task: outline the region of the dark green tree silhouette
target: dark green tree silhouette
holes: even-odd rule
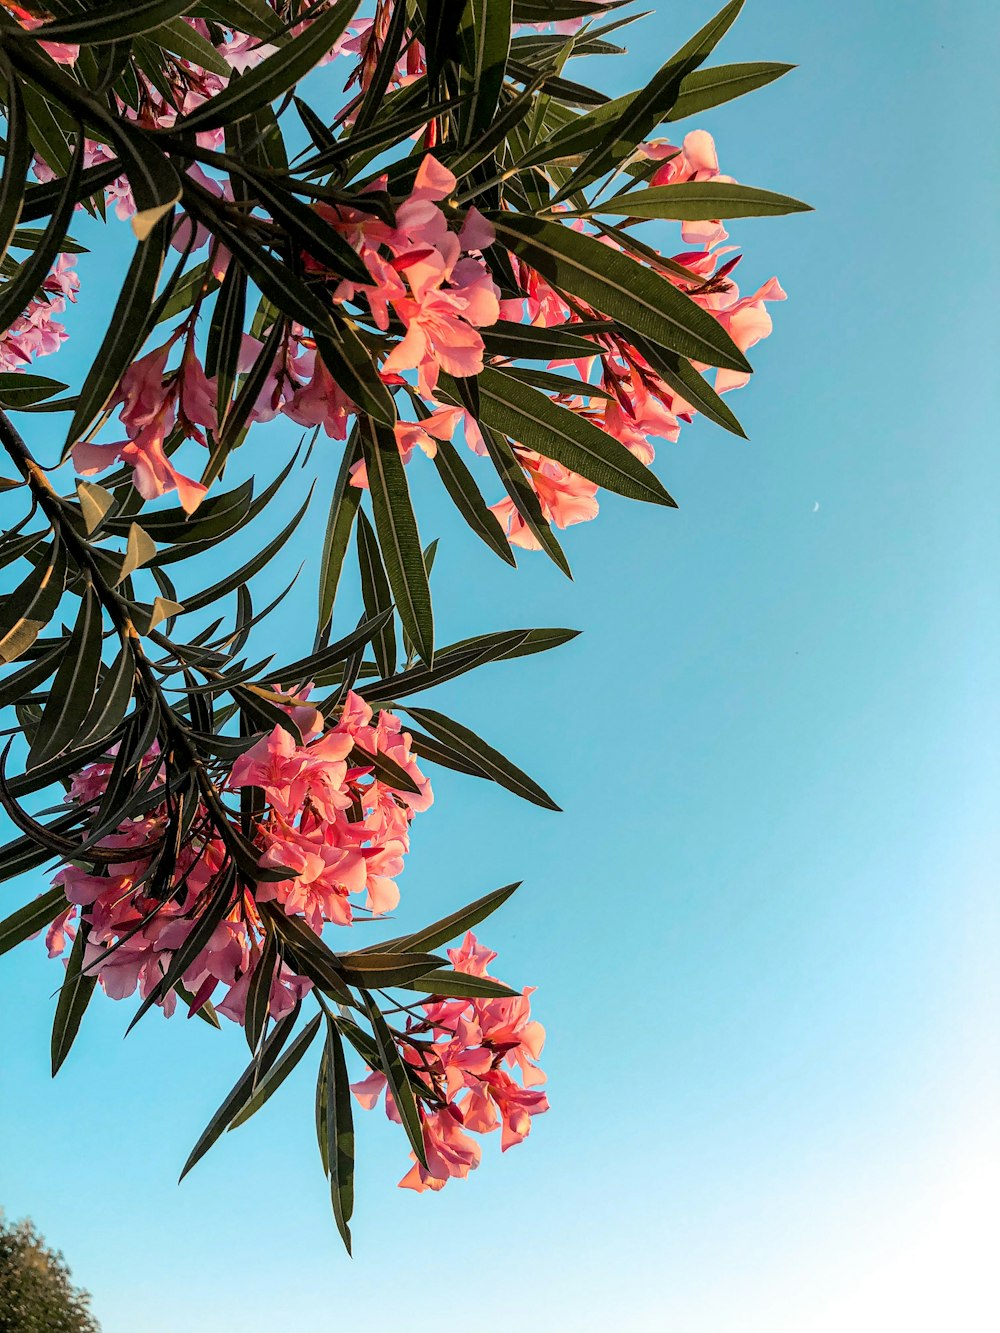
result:
[[[28,1219],[8,1224],[0,1212],[0,1333],[99,1333],[99,1326],[90,1312],[90,1295],[73,1285],[69,1269],[61,1253],[50,1249]]]

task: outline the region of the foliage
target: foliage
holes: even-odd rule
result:
[[[546,1102],[536,1061],[543,1037],[524,992],[497,983],[472,929],[514,891],[511,885],[412,935],[341,953],[323,927],[392,911],[413,818],[432,801],[424,762],[494,782],[545,808],[559,808],[534,780],[467,725],[410,698],[480,666],[559,647],[574,630],[514,628],[440,646],[429,584],[437,543],[423,544],[406,467],[426,453],[462,520],[503,561],[537,548],[570,573],[554,529],[595,516],[599,489],[669,508],[675,502],[650,468],[655,437],[673,439],[697,411],[737,436],[743,431],[721,394],[748,381],[747,349],[771,330],[765,302],[784,297],[775,279],[741,298],[722,219],[799,212],[805,204],[721,176],[710,136],[694,129],[676,147],[652,133],[775,80],[789,65],[707,63],[743,5],[729,2],[641,88],[615,100],[566,76],[574,57],[612,54],[631,16],[587,0],[380,0],[366,18],[353,0],[109,0],[8,0],[0,12],[0,81],[6,121],[0,196],[0,441],[12,465],[0,564],[20,575],[0,614],[1,702],[13,714],[0,772],[0,801],[20,835],[0,851],[4,879],[59,863],[52,886],[0,924],[0,952],[47,927],[50,954],[69,952],[53,1030],[53,1070],[65,1060],[96,985],[118,998],[140,992],[135,1022],[153,1007],[244,1025],[252,1062],[213,1118],[186,1166],[263,1105],[313,1043],[321,1046],[316,1106],[318,1140],[338,1226],[349,1248],[355,1143],[344,1041],[373,1071],[354,1088],[363,1105],[381,1095],[408,1137],[415,1165],[402,1184],[435,1189],[478,1163],[477,1134],[500,1128],[503,1148],[521,1140]],[[78,295],[70,223],[87,215],[133,237],[113,314],[78,387],[35,374],[33,360],[57,350],[66,333],[55,317]],[[257,610],[251,581],[274,571],[311,502],[301,479],[309,458],[332,496],[318,567],[313,649],[287,661],[273,626],[285,593]],[[312,431],[309,444],[262,487],[222,485],[228,461],[253,427],[282,414]],[[238,568],[221,548],[290,491],[298,508],[283,530]],[[353,550],[366,614],[355,628],[333,627],[338,589]],[[683,252],[662,255],[646,223],[681,221]],[[186,573],[209,551],[220,577],[202,588]],[[18,413],[48,451],[40,462],[11,418]],[[66,494],[49,477],[59,463],[76,471]],[[321,1012],[299,1026],[307,999]]]
[[[0,1212],[0,1333],[99,1333],[98,1326],[90,1313],[88,1294],[72,1285],[69,1271],[62,1255],[49,1249],[28,1220],[8,1225]]]

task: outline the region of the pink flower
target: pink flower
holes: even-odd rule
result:
[[[530,483],[538,496],[543,516],[561,529],[573,524],[594,518],[599,510],[595,497],[598,487],[553,460],[546,459],[533,451],[519,447],[517,453]],[[503,526],[511,543],[526,549],[539,549],[539,542],[508,497],[491,507]]]

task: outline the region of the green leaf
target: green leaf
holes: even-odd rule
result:
[[[11,372],[0,374],[0,403],[6,410],[17,410],[45,400],[69,387],[62,382],[39,375]]]
[[[0,955],[4,954],[48,925],[69,906],[65,893],[60,885],[48,890],[0,922]],[[45,848],[39,862],[49,859],[50,852]],[[13,843],[3,849],[6,854],[15,847]],[[22,840],[18,838],[17,843],[21,844]]]
[[[796,67],[789,64],[765,62],[720,65],[690,73],[682,80],[677,100],[665,120],[676,121],[725,103],[773,82]]]
[[[421,1119],[410,1083],[402,1060],[385,1020],[372,996],[364,989],[361,994],[374,1035],[379,1058],[379,1067],[386,1078],[398,1112],[412,1149],[419,1163],[426,1167],[427,1162],[423,1139]]]
[[[176,17],[148,31],[151,39],[163,49],[196,65],[228,79],[232,73],[232,67],[211,43],[182,18]],[[191,9],[190,2],[186,0],[182,13]]]
[[[649,343],[633,334],[634,345],[653,370],[676,392],[688,403],[699,410],[710,420],[742,438],[746,435],[739,421],[718,393],[698,371],[684,358]]]
[[[573,194],[583,184],[600,175],[614,165],[618,146],[623,145],[630,151],[643,141],[672,108],[679,94],[682,80],[705,60],[733,23],[743,6],[744,0],[732,0],[687,43],[664,64],[650,82],[635,96],[598,145],[590,151],[555,196],[555,203]]]
[[[541,807],[556,811],[561,809],[544,790],[520,769],[469,729],[436,711],[408,706],[405,711],[433,737],[440,739],[476,765],[497,784]]]
[[[351,985],[377,989],[408,985],[415,979],[440,968],[445,963],[444,959],[430,953],[398,950],[385,952],[365,951],[339,955],[338,960],[344,977]]]
[[[412,934],[371,946],[373,950],[392,951],[434,950],[474,928],[506,902],[521,885],[519,881],[493,891],[483,896],[453,913]]]
[[[325,1054],[326,1089],[325,1108],[327,1139],[327,1165],[330,1178],[332,1205],[337,1226],[348,1252],[351,1253],[351,1236],[349,1226],[354,1204],[354,1132],[350,1088],[342,1040],[334,1022],[328,1015]]]
[[[200,131],[216,128],[252,114],[259,108],[272,102],[291,88],[326,56],[347,27],[358,7],[358,0],[338,0],[331,8],[310,22],[305,30],[241,77],[233,77],[227,88],[189,114],[177,120],[176,131]]]
[[[395,405],[391,392],[381,380],[371,354],[359,337],[349,321],[340,320],[336,322],[332,321],[313,327],[313,333],[320,358],[334,380],[358,408],[382,425],[392,427],[396,419]]]
[[[219,429],[223,426],[230,405],[233,387],[236,381],[244,329],[247,289],[247,275],[238,265],[232,264],[227,269],[214,307],[206,341],[205,370],[207,376],[216,378],[216,397]]]
[[[63,983],[59,992],[51,1039],[51,1053],[52,1075],[56,1074],[68,1055],[97,981],[96,976],[87,976],[82,970],[87,940],[87,929],[81,923],[72,947]]]
[[[5,35],[12,40],[50,41],[91,46],[117,41],[144,33],[190,9],[190,0],[123,0],[123,3],[98,5],[89,13],[47,23],[28,32],[11,30]]]
[[[285,944],[284,955],[296,972],[307,976],[320,990],[340,1003],[350,1003],[352,998],[341,973],[339,959],[320,938],[314,934],[301,918],[289,916],[282,910],[266,902],[260,904],[262,917],[268,920]]]
[[[367,617],[372,618],[392,609],[393,603],[388,581],[379,551],[376,536],[363,511],[358,510],[356,539],[362,596]],[[371,640],[378,669],[386,677],[395,671],[397,649],[393,621],[390,613]]]
[[[437,447],[433,460],[436,470],[455,505],[474,533],[509,565],[516,566],[516,559],[499,520],[486,504],[467,466],[450,440],[437,441]]]
[[[322,1019],[322,1014],[317,1014],[289,1046],[273,1066],[267,1077],[260,1080],[254,1093],[235,1117],[229,1122],[228,1129],[233,1130],[247,1122],[278,1089],[298,1064],[314,1038]]]
[[[510,213],[490,214],[499,240],[556,286],[587,302],[594,309],[662,346],[689,358],[723,368],[746,372],[753,368],[717,320],[661,276],[595,238],[558,223]]]
[[[211,1120],[186,1161],[179,1179],[183,1178],[225,1131],[249,1102],[259,1082],[265,1077],[276,1061],[287,1038],[290,1034],[299,1013],[297,1009],[278,1023],[264,1043],[259,1058],[255,1058],[240,1077]]]
[[[481,423],[482,433],[487,450],[508,496],[542,548],[565,575],[572,580],[570,567],[565,555],[547,520],[543,516],[538,498],[512,448],[505,437]]]
[[[41,287],[59,251],[60,244],[69,227],[78,195],[78,187],[83,167],[85,140],[81,131],[78,136],[69,168],[62,182],[60,197],[42,238],[33,252],[19,267],[15,275],[0,288],[0,328],[7,330],[23,312]]]
[[[590,206],[584,213],[603,213],[648,219],[703,220],[782,215],[797,212],[812,211],[810,205],[784,195],[735,183],[704,181],[688,181],[670,185],[652,186],[628,192]]]
[[[268,930],[259,959],[255,966],[248,990],[245,1011],[245,1036],[251,1052],[255,1052],[260,1044],[265,1032],[269,1013],[271,991],[279,959],[277,938],[273,930]]]
[[[418,978],[411,982],[406,988],[447,998],[517,998],[521,993],[491,978],[475,976],[451,969],[443,968]]]
[[[525,446],[555,460],[601,487],[630,498],[676,507],[675,503],[652,472],[623,445],[586,418],[554,402],[538,389],[494,368],[485,367],[479,378],[483,421]]]
[[[574,359],[596,356],[601,350],[600,345],[577,334],[572,324],[548,326],[523,325],[499,319],[495,324],[482,330],[482,336],[489,354],[533,360]]]
[[[115,660],[105,673],[95,693],[93,705],[81,724],[76,740],[76,746],[85,746],[110,736],[126,715],[135,684],[135,658],[128,641],[123,641],[121,649]]]
[[[20,657],[30,646],[55,613],[64,589],[67,570],[65,550],[58,536],[48,549],[47,559],[39,562],[21,585],[0,604],[0,661],[11,662]]]
[[[462,54],[463,82],[470,86],[472,97],[461,116],[464,126],[463,142],[468,145],[474,137],[490,125],[496,113],[510,49],[512,18],[510,0],[468,0],[459,29],[459,41]]]
[[[433,622],[430,593],[418,530],[412,507],[404,468],[393,432],[369,419],[362,428],[362,441],[377,535],[386,571],[402,624],[422,659],[429,664],[433,661]]]
[[[32,150],[28,121],[19,79],[12,69],[4,62],[6,81],[5,113],[6,117],[6,144],[2,179],[0,179],[0,259],[5,256],[21,215],[25,198],[27,172],[31,166]]]
[[[92,588],[88,586],[82,599],[75,627],[50,691],[26,765],[28,769],[40,766],[71,747],[93,704],[101,662],[102,614],[100,603]]]
[[[359,436],[355,427],[345,446],[333,491],[320,564],[318,625],[321,632],[331,623],[339,579],[361,497],[361,489],[350,484],[351,469],[361,455]]]

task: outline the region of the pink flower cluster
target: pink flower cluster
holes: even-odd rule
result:
[[[301,744],[280,727],[258,741],[235,762],[226,789],[260,788],[265,804],[254,835],[262,867],[286,867],[295,873],[287,880],[259,882],[251,891],[236,893],[224,918],[182,976],[192,1014],[224,988],[217,1012],[243,1024],[249,986],[260,957],[264,930],[257,904],[273,900],[290,916],[301,916],[318,935],[328,921],[349,926],[355,910],[349,896],[363,894],[365,908],[376,915],[392,909],[400,896],[395,882],[409,848],[409,821],[432,802],[430,786],[411,755],[409,738],[394,715],[382,712],[376,718],[366,703],[351,692],[336,725],[325,730],[322,715],[299,697],[287,708],[303,739]],[[55,875],[70,904],[48,930],[49,956],[61,956],[79,921],[88,929],[84,963],[112,998],[150,994],[195,926],[220,883],[229,861],[224,839],[201,804],[166,885],[154,884],[157,860],[169,824],[170,806],[166,798],[148,813],[127,821],[97,844],[102,853],[120,852],[120,858],[107,858],[99,874],[70,864]],[[67,800],[91,808],[100,802],[112,771],[112,759],[87,766],[74,779]],[[280,962],[271,983],[271,1015],[277,1019],[289,1011],[311,984]],[[384,755],[404,769],[419,792],[399,791],[373,774],[373,758]],[[158,1001],[168,1015],[175,1009],[176,997],[172,991]],[[146,766],[162,767],[158,751],[147,755]]]
[[[409,1017],[397,1044],[416,1081],[427,1091],[418,1093],[427,1168],[416,1162],[399,1184],[416,1191],[441,1190],[450,1177],[466,1177],[479,1163],[482,1149],[470,1134],[484,1135],[500,1128],[502,1152],[524,1140],[530,1131],[532,1117],[550,1109],[545,1093],[538,1088],[546,1079],[537,1064],[546,1037],[542,1025],[531,1018],[530,987],[517,997],[432,1000],[422,1005],[423,1017]],[[481,945],[470,931],[460,947],[447,951],[456,971],[483,978],[497,954]],[[398,1122],[399,1113],[383,1074],[377,1071],[351,1087],[361,1106],[372,1110],[384,1091],[386,1115]]]
[[[216,396],[214,383],[208,379],[194,349],[193,331],[186,335],[179,368],[167,374],[166,367],[172,348],[182,335],[180,330],[163,344],[134,362],[124,374],[111,405],[121,405],[120,419],[128,438],[117,443],[99,444],[83,441],[74,445],[73,458],[77,471],[86,476],[102,471],[118,459],[132,466],[134,486],[146,500],[175,489],[186,513],[194,512],[206,492],[206,487],[176,470],[164,448],[176,426],[207,446],[204,430],[216,429]]]
[[[70,254],[60,254],[45,280],[41,292],[29,302],[27,310],[0,334],[0,372],[25,372],[35,358],[57,352],[68,336],[62,323],[54,317],[65,310],[67,300],[75,302],[79,280],[73,268],[74,260]]]
[[[454,175],[429,154],[420,165],[411,194],[397,210],[394,228],[361,210],[318,204],[318,211],[352,243],[373,278],[369,285],[340,282],[333,296],[339,301],[355,301],[363,295],[377,327],[387,330],[391,311],[400,319],[406,330],[403,340],[393,348],[382,367],[384,377],[396,376],[407,370],[416,370],[419,391],[425,396],[433,393],[441,370],[459,377],[474,376],[483,369],[484,343],[478,331],[499,319],[499,292],[480,254],[495,240],[493,228],[474,207],[468,210],[459,232],[452,231],[439,202],[452,195],[458,185]]]
[[[572,362],[553,361],[551,369],[571,365],[583,382],[590,382],[595,364],[599,363],[599,386],[609,394],[596,409],[586,395],[561,398],[565,406],[593,420],[648,465],[655,457],[654,438],[676,442],[682,423],[691,421],[697,409],[660,378],[637,349],[619,334],[594,334],[595,356]],[[696,248],[671,257],[691,274],[689,282],[666,267],[661,274],[716,318],[743,352],[770,334],[773,325],[765,303],[786,298],[775,277],[744,298],[730,275],[741,257],[720,244],[729,237],[720,221],[684,222],[681,239]],[[538,497],[544,518],[561,528],[594,517],[598,511],[595,486],[569,470],[517,445],[517,455]],[[651,185],[704,180],[732,181],[720,173],[713,139],[706,131],[691,131],[680,148],[663,141],[647,143],[640,151],[649,159],[662,162],[651,177]],[[520,272],[525,298],[501,302],[503,318],[543,326],[576,322],[601,315],[579,304],[571,310],[540,275],[521,263]],[[537,550],[539,543],[508,498],[492,506],[514,545]],[[745,385],[749,375],[724,369],[715,371],[715,388],[720,393]]]

